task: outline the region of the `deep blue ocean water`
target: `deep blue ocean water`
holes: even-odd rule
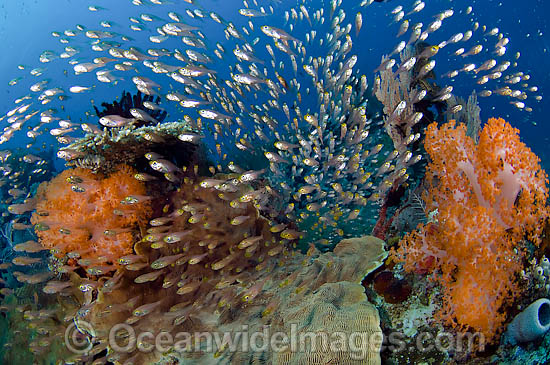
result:
[[[23,1],[2,1],[0,5],[0,38],[2,42],[2,56],[0,60],[0,110],[2,114],[13,108],[13,100],[29,93],[28,87],[41,79],[28,74],[31,68],[38,67],[47,68],[42,77],[52,79],[48,87],[61,87],[66,89],[74,85],[97,85],[96,89],[88,93],[71,95],[71,100],[65,102],[66,113],[74,122],[84,117],[84,112],[91,109],[90,98],[97,103],[113,100],[124,89],[130,90],[132,86],[129,78],[115,86],[98,82],[93,72],[75,77],[71,65],[67,65],[67,59],[57,59],[49,63],[39,63],[38,58],[43,51],[50,50],[60,53],[63,45],[51,35],[52,31],[62,32],[66,29],[74,29],[77,23],[87,28],[119,32],[133,38],[132,44],[141,45],[143,50],[157,46],[146,39],[160,23],[152,25],[144,22],[146,29],[140,33],[129,29],[129,16],[138,17],[143,13],[154,14],[168,21],[167,12],[176,11],[192,24],[208,26],[202,30],[207,37],[207,46],[212,47],[220,41],[230,53],[233,40],[226,41],[223,35],[223,27],[209,19],[193,20],[186,15],[184,9],[197,7],[207,12],[213,10],[239,27],[245,25],[248,19],[238,14],[237,9],[244,6],[241,1],[195,1],[195,6],[181,0],[171,0],[172,4],[135,6],[128,0],[107,1],[47,0]],[[437,12],[451,8],[455,10],[455,15],[447,21],[437,33],[437,39],[441,40],[457,32],[465,32],[476,21],[490,29],[497,26],[510,41],[507,53],[503,58],[513,59],[516,52],[521,52],[517,67],[532,76],[528,84],[538,86],[542,101],[536,102],[532,99],[525,103],[534,109],[531,113],[517,110],[504,96],[493,96],[486,99],[480,98],[483,121],[492,116],[502,116],[520,129],[523,140],[544,160],[550,159],[547,147],[550,129],[547,125],[546,90],[550,89],[550,39],[547,16],[550,6],[542,0],[524,1],[503,0],[451,1],[436,0],[427,2],[426,8],[418,14],[411,16],[411,24],[418,21],[428,24]],[[379,64],[381,55],[390,52],[397,43],[395,36],[399,25],[391,24],[390,11],[401,3],[408,10],[414,1],[390,1],[386,3],[374,3],[365,9],[357,6],[360,1],[346,1],[343,5],[347,15],[345,22],[352,21],[357,11],[363,12],[363,27],[358,38],[354,37],[353,53],[359,56],[356,67],[372,81],[374,68]],[[286,0],[280,5],[270,1],[261,3],[267,7],[271,3],[276,11],[274,16],[252,19],[257,27],[265,23],[283,28],[282,10],[295,2]],[[455,96],[467,97],[473,89],[480,90],[470,77],[459,76],[453,83]],[[440,76],[451,69],[463,67],[462,58],[446,59],[439,56],[436,72]],[[81,52],[73,58],[89,61],[100,54],[80,45]],[[17,136],[5,145],[11,148],[28,143],[28,139]],[[257,56],[267,60],[269,56],[264,47],[259,47]],[[317,9],[322,1],[306,1],[309,9]],[[115,25],[107,30],[98,24],[104,19]],[[86,8],[90,5],[102,6],[105,10],[91,12]],[[16,86],[8,86],[8,81],[18,77],[23,77]],[[81,35],[75,43],[92,42]],[[469,16],[463,13],[470,4],[474,10]],[[315,46],[307,46],[308,54],[316,53]],[[175,119],[180,116],[175,110],[167,119]],[[150,73],[157,80],[170,80]],[[25,70],[18,70],[16,65],[26,65]],[[296,28],[294,33],[299,37],[300,29]],[[481,29],[473,34],[479,38]],[[7,126],[5,119],[0,126]],[[168,42],[159,45],[169,47]],[[182,43],[175,45],[185,49]]]

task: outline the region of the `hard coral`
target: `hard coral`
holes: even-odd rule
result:
[[[108,173],[121,164],[131,165],[142,171],[149,167],[147,159],[143,157],[146,152],[157,152],[181,166],[189,166],[193,164],[199,164],[199,168],[202,168],[203,155],[202,146],[194,143],[181,141],[177,136],[183,133],[195,131],[190,123],[178,121],[158,124],[154,126],[144,126],[137,128],[130,126],[123,128],[113,128],[95,133],[89,133],[84,137],[77,140],[62,150],[64,158],[67,162],[65,166],[76,167],[83,167],[91,169],[95,172]]]
[[[277,348],[243,353],[238,351],[233,353],[226,351],[221,357],[230,364],[358,364],[381,364],[379,352],[382,335],[378,310],[367,300],[363,287],[359,284],[367,275],[381,266],[388,253],[384,249],[384,241],[372,236],[364,236],[340,241],[333,252],[321,253],[315,249],[310,249],[307,255],[297,253],[286,260],[285,264],[274,268],[262,291],[251,304],[233,309],[234,315],[231,322],[221,321],[216,329],[224,331],[233,331],[240,328],[242,323],[248,324],[249,333],[262,332],[267,327],[271,334],[284,334],[288,337],[282,340]],[[336,346],[338,336],[350,336],[350,340],[359,333],[361,339],[346,349]],[[292,349],[292,342],[299,344]]]
[[[181,332],[240,331],[245,323],[259,329],[264,324],[282,318],[279,310],[290,310],[301,305],[312,292],[328,282],[351,281],[347,286],[327,290],[339,290],[337,298],[325,305],[351,321],[355,319],[352,310],[371,316],[352,325],[380,333],[376,310],[368,304],[359,284],[364,276],[382,263],[387,254],[383,248],[383,241],[373,238],[343,240],[331,254],[320,255],[315,249],[310,251],[311,256],[305,256],[291,249],[300,234],[290,226],[272,221],[261,215],[256,203],[266,198],[261,185],[251,186],[234,178],[218,175],[212,178],[197,180],[187,177],[178,190],[169,196],[169,203],[164,210],[165,215],[151,220],[147,236],[135,247],[135,253],[120,258],[121,267],[102,285],[92,288],[94,300],[86,304],[74,319],[92,323],[98,343],[107,344],[110,330],[115,324],[125,322],[139,331],[168,332],[174,334]],[[109,352],[108,361],[123,363],[130,359],[136,364],[152,363],[161,359],[163,354],[155,352],[145,354],[133,349],[131,353]],[[195,348],[181,355],[198,358],[202,357],[218,364],[219,357],[227,358],[229,363],[240,364],[236,354],[223,348],[215,353],[202,352]],[[375,363],[379,363],[378,347],[367,354]],[[348,299],[344,308],[337,312],[333,307]],[[312,303],[305,313],[314,311],[317,307]],[[285,328],[291,325],[285,322],[276,324]]]
[[[79,168],[65,170],[52,180],[41,185],[38,189],[36,210],[31,219],[36,228],[36,232],[42,245],[53,250],[58,257],[76,250],[81,258],[92,258],[103,256],[114,262],[120,256],[131,253],[135,240],[133,231],[141,224],[145,224],[150,211],[149,205],[145,197],[146,191],[144,185],[133,177],[135,171],[128,166],[120,165],[117,171],[106,177],[95,175],[88,170]],[[128,196],[144,200],[134,204],[122,204]]]
[[[393,253],[393,258],[404,262],[405,269],[410,272],[419,272],[418,263],[435,258],[436,279],[444,289],[444,305],[438,317],[446,322],[461,329],[471,328],[482,333],[488,341],[495,340],[506,318],[503,307],[520,289],[513,276],[522,269],[523,250],[519,243],[526,237],[538,244],[543,219],[547,216],[546,200],[548,196],[547,176],[540,166],[538,158],[519,139],[518,131],[501,119],[490,119],[482,131],[477,145],[466,134],[466,126],[450,122],[438,128],[435,123],[428,126],[425,147],[431,159],[427,169],[426,180],[430,188],[423,198],[428,212],[437,212],[431,222],[421,225],[401,241],[399,249]]]
[[[303,297],[301,301],[292,306],[286,306],[280,312],[280,323],[277,327],[277,333],[291,333],[291,328],[295,328],[297,332],[296,337],[305,339],[299,351],[293,351],[289,345],[284,351],[274,353],[271,363],[280,365],[301,364],[319,365],[324,364],[381,364],[379,351],[383,336],[380,326],[380,319],[376,307],[367,301],[364,289],[360,284],[345,281],[333,283],[325,283],[315,291]],[[338,336],[345,336],[352,334],[362,334],[352,346],[335,346],[335,341]]]
[[[235,348],[214,343],[210,350],[202,351],[194,345],[199,338],[191,339],[184,349],[173,348],[163,354],[155,352],[144,353],[131,346],[128,354],[109,349],[108,361],[123,363],[129,358],[136,364],[165,363],[166,358],[178,359],[173,363],[220,364],[293,364],[297,363],[318,364],[336,363],[341,364],[380,364],[380,341],[382,337],[378,312],[367,300],[363,287],[359,283],[364,277],[381,265],[387,255],[383,241],[370,236],[343,240],[336,247],[335,251],[322,254],[313,248],[307,256],[297,252],[281,254],[278,258],[282,264],[271,266],[270,270],[244,265],[246,261],[240,254],[232,271],[220,270],[219,274],[211,272],[209,259],[197,264],[181,263],[167,267],[161,287],[159,280],[135,284],[136,274],[126,265],[127,270],[121,269],[114,277],[121,276],[112,292],[106,286],[98,290],[97,299],[82,318],[95,329],[96,343],[107,345],[112,326],[124,322],[132,325],[136,331],[170,332],[175,339],[183,333],[210,333],[227,335],[234,339]],[[282,333],[288,335],[275,352],[266,347],[253,350],[246,347],[246,335],[262,333],[267,330],[271,334]],[[170,284],[167,279],[178,273],[184,278],[203,276],[202,285],[193,292],[180,291],[188,285]],[[349,343],[350,348],[343,348],[338,336],[349,336],[350,340],[358,334],[359,343]],[[324,346],[310,346],[309,340],[322,341],[325,337],[329,342]],[[290,341],[297,341],[302,338],[306,339],[295,352]],[[232,240],[233,232],[226,230],[228,242]],[[265,222],[256,220],[255,225],[262,227]],[[209,189],[205,189],[200,196],[205,197]],[[191,246],[196,248],[197,244],[193,238]],[[183,345],[183,340],[174,340]]]

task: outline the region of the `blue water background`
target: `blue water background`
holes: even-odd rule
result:
[[[65,45],[51,35],[52,31],[62,32],[66,29],[76,29],[75,24],[82,24],[88,29],[120,32],[134,39],[131,44],[140,46],[144,52],[148,48],[177,47],[181,50],[188,48],[177,38],[158,45],[148,41],[149,35],[156,34],[155,28],[163,23],[144,23],[147,30],[140,32],[130,30],[129,16],[138,18],[141,13],[154,14],[170,22],[167,12],[175,11],[191,24],[201,26],[201,30],[207,37],[207,46],[213,51],[216,42],[222,43],[226,50],[227,63],[236,58],[231,54],[236,40],[224,40],[223,27],[208,18],[203,20],[189,19],[184,10],[198,8],[206,12],[213,10],[240,29],[249,19],[238,14],[237,9],[243,7],[242,1],[196,1],[197,6],[178,0],[171,5],[134,6],[130,0],[106,1],[54,0],[15,1],[1,0],[0,5],[0,38],[2,42],[2,55],[0,59],[0,116],[13,108],[15,99],[31,93],[28,87],[46,77],[52,80],[48,87],[63,87],[71,99],[63,103],[73,122],[83,121],[97,123],[97,118],[86,120],[85,111],[93,112],[89,99],[94,99],[97,105],[104,101],[112,101],[123,89],[135,91],[130,80],[134,73],[113,72],[117,76],[125,77],[125,81],[115,86],[98,82],[94,72],[76,76],[65,58],[44,64],[37,60],[43,50],[52,50],[59,54]],[[480,99],[483,121],[492,116],[503,117],[520,129],[522,138],[542,159],[546,169],[550,169],[550,152],[548,147],[550,131],[546,93],[550,88],[550,37],[548,33],[548,17],[550,6],[542,0],[532,1],[493,0],[457,1],[430,0],[423,11],[410,17],[412,24],[422,21],[425,27],[433,20],[432,15],[449,8],[455,9],[455,16],[445,21],[441,29],[427,39],[432,43],[447,39],[456,32],[464,32],[472,27],[472,20],[487,26],[487,30],[497,26],[511,40],[506,56],[497,61],[507,59],[514,63],[514,54],[519,51],[518,69],[530,74],[529,86],[539,86],[539,90],[525,102],[534,109],[532,113],[518,110],[508,103],[511,99],[500,96]],[[393,1],[383,4],[376,3],[366,8],[358,8],[359,1],[343,0],[343,6],[347,15],[344,24],[354,19],[357,10],[363,13],[363,27],[358,38],[352,29],[354,44],[352,51],[360,57],[355,68],[368,76],[370,84],[374,76],[373,71],[380,62],[381,54],[390,52],[395,47],[398,24],[392,24],[388,14],[396,5],[403,4],[407,12],[414,1]],[[256,48],[256,55],[268,63],[270,58],[263,45],[272,42],[259,31],[259,26],[266,24],[283,28],[284,24],[283,12],[296,1],[285,0],[279,5],[270,1],[259,1],[266,9],[270,3],[275,9],[275,16],[253,19],[260,41]],[[436,70],[441,86],[450,81],[441,78],[442,74],[452,69],[459,69],[467,62],[460,57],[449,58],[438,55]],[[74,57],[88,63],[95,57],[104,56],[111,57],[105,52],[95,52],[90,49],[91,40],[80,35],[74,42],[82,51]],[[470,77],[460,76],[453,82],[455,95],[467,98],[473,89],[482,90]],[[178,87],[177,83],[165,76],[154,74],[148,70],[143,75],[163,83],[162,93],[167,93],[171,85]],[[30,141],[21,133],[0,148],[22,147]],[[74,85],[98,85],[91,93],[69,94],[68,88]],[[39,148],[56,143],[50,135],[41,136],[35,147]],[[308,55],[322,55],[327,53],[316,43],[307,47]],[[316,97],[305,98],[301,110],[316,109]],[[293,78],[289,60],[276,51],[280,60],[287,63],[285,78]],[[40,78],[29,75],[29,70],[35,67],[48,68]],[[306,4],[311,14],[324,2],[309,0]],[[181,118],[182,112],[171,107],[168,120]],[[227,65],[214,58],[215,70],[227,70]],[[112,28],[103,28],[99,24],[104,19],[119,25]],[[108,9],[91,13],[87,8],[91,4]],[[182,64],[173,58],[164,57],[160,60],[169,64]],[[8,86],[9,80],[22,76],[22,80],[15,86]],[[303,40],[304,32],[296,27],[292,34]],[[474,11],[469,17],[463,13],[468,5],[473,5]],[[329,25],[325,24],[316,37],[324,37]],[[543,100],[537,103],[533,98],[535,94],[543,96]],[[41,108],[59,107],[60,103],[55,102]],[[481,29],[474,33],[474,39],[480,39]],[[297,80],[305,84],[305,76],[299,75]],[[17,70],[19,64],[26,65],[26,70]],[[0,129],[8,125],[5,119],[0,124]],[[30,125],[34,126],[38,120],[30,120]],[[463,46],[468,50],[474,42]],[[121,49],[130,47],[123,42]],[[401,39],[408,40],[410,32]],[[324,12],[328,22],[329,13]]]

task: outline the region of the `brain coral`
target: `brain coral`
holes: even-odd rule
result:
[[[145,186],[133,177],[135,170],[125,165],[120,165],[117,171],[106,177],[94,174],[84,168],[78,168],[65,170],[52,180],[41,185],[38,190],[36,210],[31,219],[41,244],[55,252],[57,256],[76,251],[81,258],[104,256],[110,261],[115,261],[119,257],[132,252],[134,241],[134,230],[141,224],[145,224],[150,211],[146,196]],[[126,199],[131,196],[140,202],[128,204],[133,199]]]
[[[275,333],[288,335],[288,341],[281,341],[278,348],[273,347],[268,351],[244,352],[227,352],[221,356],[231,364],[254,363],[277,364],[381,364],[380,347],[382,336],[378,311],[367,299],[363,287],[359,284],[366,275],[379,267],[387,256],[384,246],[384,241],[372,236],[344,239],[337,244],[334,251],[321,254],[315,250],[310,250],[307,256],[298,254],[284,265],[274,269],[262,292],[254,302],[221,314],[217,331],[238,331],[243,323],[248,325],[248,333],[262,332],[267,325],[273,341]],[[292,348],[293,338],[297,347]],[[232,322],[226,322],[231,315]]]
[[[286,306],[280,317],[283,323],[279,329],[290,334],[290,329],[296,328],[296,336],[303,351],[293,351],[289,348],[281,352],[274,352],[273,363],[282,365],[299,364],[380,364],[379,345],[382,340],[379,315],[377,309],[365,299],[364,288],[359,284],[344,281],[324,284],[312,294],[304,298],[302,305]],[[345,339],[340,343],[339,338]]]

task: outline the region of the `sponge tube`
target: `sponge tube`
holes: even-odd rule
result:
[[[535,301],[515,317],[508,327],[508,332],[510,336],[510,340],[517,343],[527,342],[532,341],[545,334],[550,328],[550,301],[546,298],[542,298]]]

